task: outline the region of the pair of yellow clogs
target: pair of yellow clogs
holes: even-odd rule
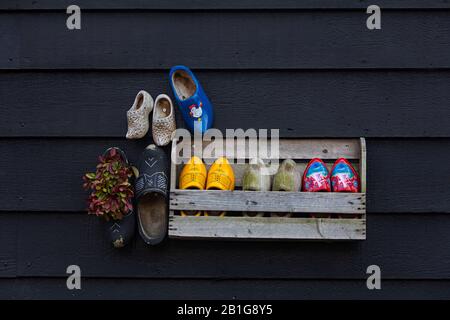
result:
[[[213,190],[234,190],[235,184],[235,179],[233,170],[227,159],[223,157],[218,158],[211,166],[208,172],[204,163],[199,157],[193,156],[184,166],[179,178],[179,188],[182,189]],[[189,215],[199,216],[203,215],[201,211],[193,212],[182,211],[180,215],[184,216]],[[226,212],[204,212],[204,216],[215,215],[224,216]]]

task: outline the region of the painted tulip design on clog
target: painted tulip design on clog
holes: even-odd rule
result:
[[[311,192],[331,192],[331,185],[329,176],[329,172],[324,162],[321,159],[315,158],[310,161],[305,170],[303,175],[302,184],[302,191]]]
[[[331,170],[331,174],[332,192],[359,192],[359,177],[356,171],[350,163],[344,158],[339,158],[335,163]]]
[[[302,191],[311,192],[331,192],[331,185],[330,181],[329,172],[324,162],[321,159],[315,158],[310,161],[305,170],[303,175],[302,184]],[[328,214],[323,214],[311,213],[311,218],[328,218],[331,216]]]
[[[191,132],[197,132],[202,134],[212,126],[213,120],[213,108],[201,85],[189,68],[180,65],[172,67],[170,74],[170,83],[183,118]]]

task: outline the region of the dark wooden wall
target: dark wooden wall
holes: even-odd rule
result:
[[[366,26],[368,0],[334,1],[245,1],[111,1],[1,0],[0,8],[0,298],[422,298],[450,298],[450,3],[441,0],[377,1],[382,9],[382,30],[369,31]],[[282,137],[366,137],[368,146],[368,229],[366,241],[353,243],[311,243],[168,241],[158,247],[146,247],[140,239],[122,251],[113,250],[103,239],[99,220],[84,213],[86,195],[81,188],[81,175],[95,166],[96,156],[109,146],[116,145],[125,149],[133,161],[150,141],[125,141],[126,112],[138,90],[145,89],[155,96],[162,92],[169,93],[168,70],[174,64],[185,64],[193,68],[215,106],[217,128],[280,128]],[[70,32],[66,27],[65,7],[74,2],[82,8],[82,30]],[[66,266],[80,264],[84,280],[80,291],[68,291],[65,286]],[[382,291],[366,290],[366,268],[372,264],[380,265],[382,272]]]

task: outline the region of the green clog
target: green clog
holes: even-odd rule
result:
[[[260,159],[253,159],[246,167],[243,175],[242,184],[243,185],[242,189],[245,191],[270,191],[271,181],[269,171],[265,163]],[[259,217],[264,216],[264,212],[243,212],[243,216],[255,217]]]
[[[293,192],[299,191],[300,185],[300,175],[296,168],[296,162],[290,159],[285,159],[281,164],[277,172],[274,177],[272,188],[272,191],[276,191]],[[288,217],[292,214],[281,213],[272,213],[271,216],[276,217]]]

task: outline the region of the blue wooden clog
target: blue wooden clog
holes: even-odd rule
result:
[[[170,75],[170,83],[183,118],[191,132],[197,132],[202,134],[212,126],[213,120],[213,108],[209,100],[195,76],[190,69],[184,66],[179,65],[171,68]]]

